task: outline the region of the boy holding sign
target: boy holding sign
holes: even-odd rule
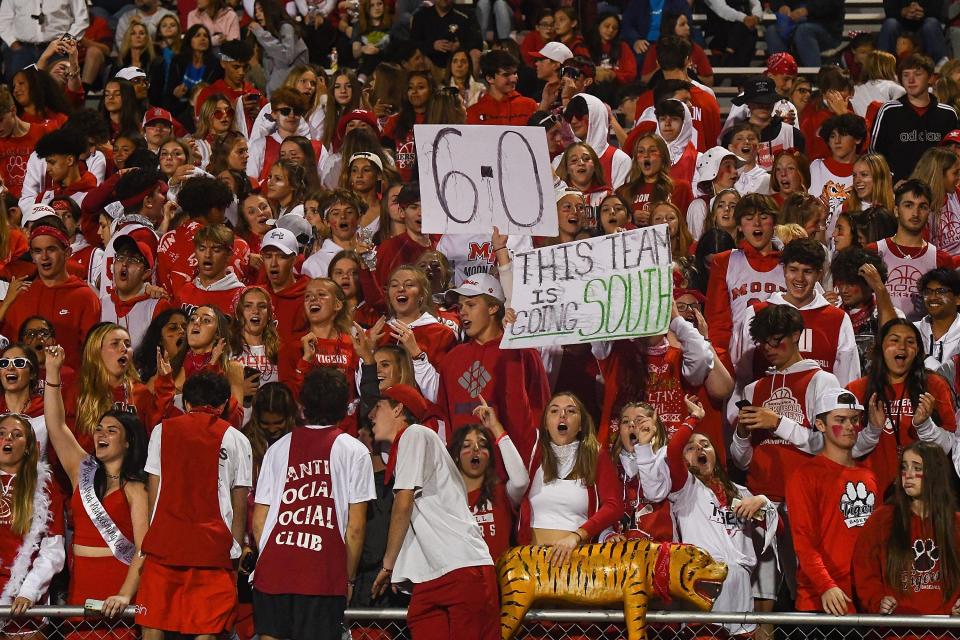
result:
[[[530,462],[541,415],[550,397],[550,391],[541,357],[535,349],[502,349],[500,344],[503,333],[503,320],[505,313],[505,297],[499,281],[489,274],[478,274],[463,281],[460,287],[447,291],[448,301],[458,304],[462,329],[469,341],[452,348],[439,364],[440,384],[437,403],[448,417],[445,440],[449,442],[453,433],[462,426],[477,422],[472,410],[480,404],[481,394],[495,410],[525,462]]]

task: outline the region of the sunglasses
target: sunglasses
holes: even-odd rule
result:
[[[15,358],[0,358],[0,369],[8,369],[11,365],[17,369],[24,369],[30,366],[30,362],[27,358],[21,357],[17,357]]]
[[[29,330],[24,333],[24,338],[28,340],[41,339],[46,339],[52,337],[51,331],[44,329],[36,329],[32,330]]]
[[[225,118],[233,118],[235,113],[234,109],[216,109],[213,113],[213,118],[219,120]]]
[[[539,121],[537,122],[537,126],[549,128],[561,124],[561,120],[556,114],[551,114],[544,117]]]
[[[445,86],[440,89],[441,93],[448,95],[452,97],[456,97],[460,95],[460,91],[457,87],[451,86]]]
[[[289,107],[280,107],[274,111],[282,116],[287,117],[295,114],[293,108],[288,106]]]

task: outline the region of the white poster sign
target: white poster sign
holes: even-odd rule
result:
[[[515,254],[513,266],[513,288],[511,304],[517,315],[516,322],[506,326],[501,346],[507,348],[521,348],[624,339],[665,333],[669,325],[673,289],[671,246],[666,224],[654,226],[536,249]]]
[[[433,234],[490,234],[495,225],[504,234],[553,237],[559,234],[552,174],[545,130],[540,127],[526,127],[471,125],[415,125],[414,131],[420,182],[423,232]]]

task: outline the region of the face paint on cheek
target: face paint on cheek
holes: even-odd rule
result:
[[[835,438],[840,438],[843,434],[843,427],[840,425],[831,425],[831,429],[833,434]]]

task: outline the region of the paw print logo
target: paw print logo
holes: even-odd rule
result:
[[[477,398],[489,382],[491,378],[491,376],[479,361],[475,361],[468,369],[457,381],[469,394],[471,398]]]
[[[845,523],[848,528],[859,527],[863,526],[874,509],[876,498],[875,494],[861,481],[855,483],[848,481],[840,500],[839,508],[843,514]]]
[[[915,571],[920,572],[927,572],[934,569],[940,557],[940,552],[933,539],[928,538],[914,540],[913,550],[914,554],[913,566]]]

